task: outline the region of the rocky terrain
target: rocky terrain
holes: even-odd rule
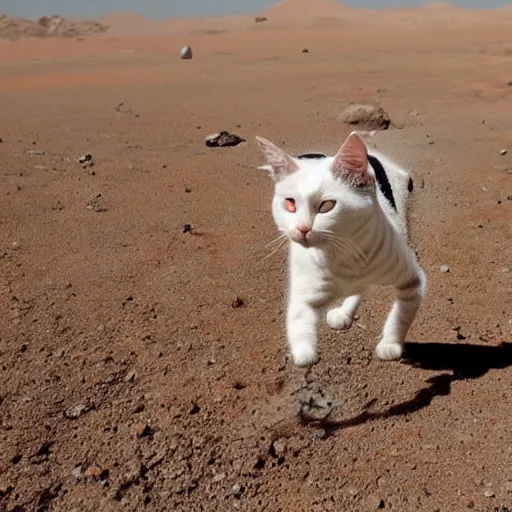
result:
[[[0,42],[2,115],[0,140],[0,512],[172,511],[395,512],[512,511],[512,161],[510,27],[501,11],[483,13],[482,21],[472,22],[465,11],[440,5],[417,11],[391,11],[364,23],[373,14],[323,5],[325,18],[307,26],[293,0],[260,15],[266,23],[215,21],[224,32],[192,34],[201,20],[180,20],[184,33],[123,35],[115,39],[42,37]],[[320,326],[320,361],[310,370],[295,368],[288,359],[284,334],[285,254],[266,245],[277,236],[270,212],[273,184],[257,166],[263,163],[253,137],[260,135],[297,154],[315,150],[333,155],[353,126],[356,109],[370,128],[381,128],[371,142],[410,169],[415,183],[410,210],[411,239],[429,279],[427,297],[409,335],[406,356],[401,362],[378,362],[372,353],[392,298],[390,290],[372,289],[363,303],[358,320],[347,333]],[[68,24],[36,23],[37,33],[65,34]],[[441,27],[432,13],[448,13],[452,22]],[[193,59],[179,58],[184,44],[193,48]],[[411,26],[404,19],[422,20]]]

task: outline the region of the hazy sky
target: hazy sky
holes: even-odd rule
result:
[[[94,16],[110,12],[123,11],[132,11],[139,12],[151,18],[190,16],[195,15],[204,16],[243,13],[256,13],[275,3],[275,0],[0,0],[0,12],[14,16],[35,17],[52,14],[87,16]],[[346,0],[342,3],[355,7],[366,7],[380,9],[392,6],[415,6],[422,5],[429,2],[422,0]],[[510,5],[512,0],[450,0],[452,4],[476,9],[496,7]]]

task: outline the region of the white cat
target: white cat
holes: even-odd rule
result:
[[[370,156],[362,138],[353,131],[334,157],[312,154],[294,158],[267,140],[256,137],[267,163],[259,168],[268,171],[275,184],[272,206],[273,218],[281,236],[289,239],[289,291],[286,323],[288,343],[295,364],[301,366],[314,364],[317,360],[317,329],[319,317],[324,307],[344,298],[342,305],[327,311],[327,324],[334,329],[346,329],[350,327],[366,286],[374,285],[392,285],[396,293],[395,301],[385,323],[376,351],[377,357],[384,360],[399,359],[402,355],[405,337],[416,315],[426,290],[426,277],[408,243],[406,215],[406,199],[412,189],[412,180],[407,172],[385,157],[373,151]]]

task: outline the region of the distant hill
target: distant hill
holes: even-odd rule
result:
[[[109,26],[103,23],[88,20],[84,21],[71,21],[56,15],[50,16],[44,16],[36,21],[28,20],[24,18],[14,17],[10,17],[0,13],[0,39],[17,40],[25,37],[46,38],[50,37],[63,38],[74,38],[78,37],[104,33],[108,30]]]

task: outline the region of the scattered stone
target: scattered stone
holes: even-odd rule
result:
[[[132,370],[128,372],[125,377],[124,380],[125,383],[129,383],[134,381],[136,376],[136,372],[133,370]]]
[[[83,470],[82,466],[77,466],[72,472],[72,475],[75,479],[80,480],[83,474]]]
[[[28,149],[27,148],[26,153],[28,156],[41,156],[45,154],[46,153],[42,150],[38,149]]]
[[[371,130],[384,130],[388,129],[391,123],[389,116],[382,107],[370,104],[352,104],[347,107],[340,117],[341,121],[347,124],[361,126]]]
[[[187,223],[182,226],[182,232],[185,233],[191,233],[192,229],[192,228],[191,224]]]
[[[88,478],[92,478],[94,480],[98,480],[102,474],[102,472],[101,468],[96,465],[90,465],[85,472],[85,476]]]
[[[131,113],[133,112],[128,102],[120,102],[116,107],[116,111],[122,113]]]
[[[133,426],[133,430],[135,434],[138,438],[150,437],[153,435],[153,431],[149,424],[145,423],[138,423]]]
[[[495,497],[495,493],[491,490],[488,490],[484,491],[484,496],[488,498],[493,498]]]
[[[243,382],[239,381],[235,381],[232,386],[234,390],[240,391],[246,388],[247,386]]]
[[[272,457],[277,458],[284,456],[286,452],[286,441],[283,439],[277,439],[272,442],[270,447],[269,452]]]
[[[305,47],[302,51],[302,53],[303,53],[306,54],[304,53],[309,53],[309,50],[306,48]]]
[[[443,265],[440,267],[440,271],[443,273],[449,273],[450,271],[450,267],[447,265]]]
[[[13,250],[19,250],[20,246],[20,244],[19,243],[15,241],[16,242],[12,242],[11,246]]]
[[[187,46],[182,47],[180,54],[181,59],[186,60],[192,59],[192,51],[191,47],[187,45]]]
[[[308,423],[321,420],[327,419],[333,411],[333,400],[320,386],[316,389],[304,389],[299,397],[300,407],[300,418],[304,423]]]
[[[237,483],[236,485],[235,483],[232,487],[233,496],[236,498],[240,498],[242,495],[245,489],[243,485]]]
[[[93,210],[98,213],[105,212],[108,210],[103,205],[103,200],[101,192],[100,194],[95,195],[88,200],[87,200],[85,204],[87,209]]]
[[[457,342],[458,341],[462,341],[467,339],[467,337],[463,335],[460,331],[461,331],[461,327],[459,326],[453,329],[454,332],[455,330]]]
[[[92,406],[84,404],[79,404],[77,405],[72,407],[68,409],[64,412],[64,416],[68,419],[77,419],[81,416],[88,412],[92,409]]]
[[[185,188],[185,193],[190,193],[193,191],[188,187]]]
[[[243,307],[245,304],[245,302],[241,297],[237,296],[232,302],[231,304],[232,308],[238,309],[239,308]]]
[[[193,404],[189,412],[190,415],[194,415],[200,412],[200,406],[197,404]]]
[[[500,155],[504,156],[508,153],[507,149],[503,149],[500,151]]]
[[[265,17],[256,17],[255,19],[255,23],[261,23],[267,21],[267,18]]]
[[[84,168],[89,167],[94,165],[92,154],[89,153],[78,157],[77,162],[84,167]]]
[[[236,146],[246,140],[237,135],[233,133],[226,131],[221,131],[221,132],[208,135],[205,139],[205,143],[207,147],[227,147]]]

